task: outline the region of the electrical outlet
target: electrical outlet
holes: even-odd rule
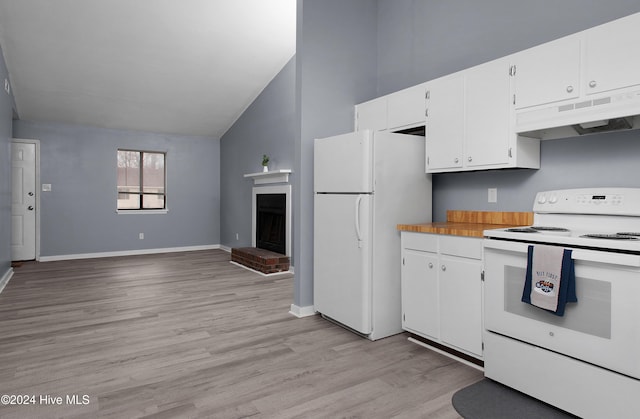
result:
[[[239,233],[236,233],[236,239],[238,242],[239,238]]]
[[[497,203],[497,188],[488,188],[488,202],[491,203]]]
[[[9,95],[10,91],[10,84],[8,80],[8,79],[5,78],[4,81],[4,88],[5,90]]]
[[[139,239],[142,240],[144,239],[144,233],[140,232],[142,233],[139,233]]]

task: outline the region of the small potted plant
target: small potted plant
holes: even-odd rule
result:
[[[263,154],[262,160],[263,172],[268,172],[268,168],[269,158],[266,154]]]

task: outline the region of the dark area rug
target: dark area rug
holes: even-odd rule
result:
[[[554,407],[513,389],[486,378],[456,392],[452,398],[452,403],[457,412],[465,419],[560,419],[576,418],[577,417]]]

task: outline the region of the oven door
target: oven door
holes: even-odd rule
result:
[[[640,378],[640,269],[640,255],[633,255],[602,251],[574,249],[571,255],[575,263],[577,303],[568,303],[563,318],[521,301],[526,272],[528,243],[484,239],[485,272],[484,299],[485,312],[484,317],[486,330],[570,356],[636,378]],[[536,362],[523,359],[522,362]]]

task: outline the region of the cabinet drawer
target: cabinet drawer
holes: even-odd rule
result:
[[[438,236],[430,234],[409,232],[401,232],[401,242],[402,248],[430,252],[437,252],[438,248]]]
[[[481,260],[482,258],[482,239],[480,238],[465,237],[442,235],[440,238],[440,253],[450,255],[474,259]]]

